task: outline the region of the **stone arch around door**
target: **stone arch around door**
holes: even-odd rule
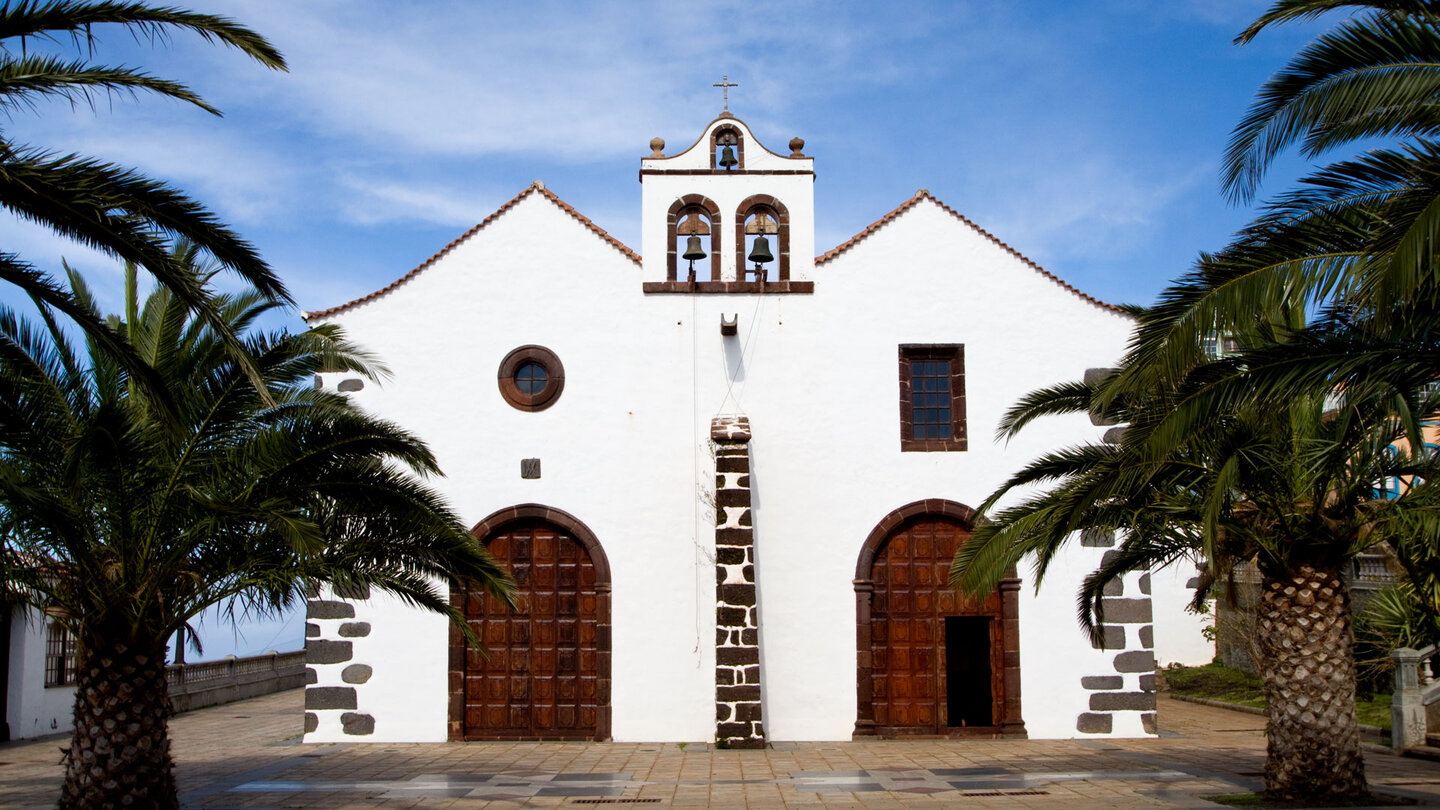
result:
[[[448,737],[452,740],[542,739],[607,740],[611,737],[611,577],[608,559],[596,536],[582,521],[561,510],[536,504],[526,504],[499,510],[475,525],[470,532],[508,567],[517,580],[519,605],[513,614],[496,598],[451,587],[451,604],[463,612],[491,652],[488,660],[472,649],[458,628],[450,628]]]
[[[967,539],[976,514],[971,508],[949,500],[929,499],[913,502],[889,513],[871,530],[860,551],[854,580],[857,614],[857,709],[856,736],[1025,736],[1020,697],[1018,594],[1020,582],[1012,569],[993,594],[983,600],[966,600],[948,588],[948,573],[953,552]],[[950,725],[946,691],[947,645],[959,645],[968,633],[980,629],[989,638],[990,725]],[[897,653],[889,633],[907,633],[905,649]],[[890,605],[894,579],[902,579],[907,586]],[[891,542],[901,538],[905,553],[891,560]],[[877,583],[877,563],[882,566]]]

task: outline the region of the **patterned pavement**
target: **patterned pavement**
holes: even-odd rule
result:
[[[866,808],[1066,808],[1219,807],[1203,797],[1258,790],[1264,754],[1263,717],[1160,699],[1161,738],[1148,740],[900,741],[780,743],[761,751],[712,750],[705,745],[618,743],[300,744],[303,689],[181,715],[171,723],[183,806],[219,810],[282,808],[556,808],[571,807]],[[53,808],[60,781],[58,748],[65,738],[0,745],[0,808]],[[1392,757],[1375,747],[1366,756],[1371,787],[1382,793],[1428,805],[1440,805],[1440,763]]]

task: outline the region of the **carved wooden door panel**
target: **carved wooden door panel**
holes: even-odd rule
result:
[[[952,735],[976,726],[997,726],[1003,701],[1001,600],[998,590],[982,600],[966,599],[948,586],[948,573],[955,550],[968,538],[968,531],[956,519],[924,515],[899,526],[875,557],[872,572],[874,587],[870,612],[874,721],[878,734]],[[968,659],[956,662],[956,684],[949,683],[947,645],[953,653],[963,653]],[[957,622],[953,617],[972,617],[981,621]],[[958,705],[957,701],[979,702],[981,706]],[[956,688],[963,677],[965,689]],[[982,679],[975,689],[975,674]],[[989,690],[983,689],[988,673]]]
[[[595,567],[583,546],[566,532],[544,521],[528,521],[509,527],[486,543],[492,555],[510,570],[518,586],[516,609],[512,612],[492,596],[471,593],[465,598],[465,619],[485,643],[489,658],[467,647],[464,683],[464,738],[468,740],[523,739],[593,739],[597,737],[598,674],[597,655],[598,604]]]

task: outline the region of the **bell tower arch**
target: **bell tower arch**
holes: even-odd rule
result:
[[[769,294],[814,292],[814,159],[803,153],[804,143],[799,137],[790,141],[790,154],[772,152],[757,139],[749,126],[726,110],[709,123],[688,147],[667,156],[663,138],[651,140],[652,153],[641,160],[643,287],[646,294],[760,293]],[[760,260],[763,273],[755,272],[756,260]],[[693,280],[688,273],[692,263],[696,270]]]
[[[670,207],[667,217],[667,258],[666,281],[720,280],[721,258],[719,238],[720,210],[716,203],[700,194],[689,194],[676,200]],[[697,268],[696,261],[704,263]]]
[[[790,221],[787,206],[767,193],[750,196],[741,202],[735,211],[736,256],[740,263],[737,267],[737,278],[748,280],[764,276],[767,280],[790,281]],[[774,270],[768,265],[775,262]]]
[[[710,134],[711,146],[711,168],[726,171],[739,170],[743,171],[745,166],[744,140],[738,128],[730,125],[721,125],[712,129]]]

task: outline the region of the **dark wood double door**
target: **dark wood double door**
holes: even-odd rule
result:
[[[968,529],[957,520],[941,516],[923,516],[909,520],[896,529],[876,554],[871,572],[873,587],[870,605],[871,698],[875,733],[891,736],[922,735],[963,736],[970,734],[991,735],[1001,732],[1006,712],[1004,667],[1006,643],[1002,599],[998,590],[982,599],[968,599],[948,586],[948,574],[955,551],[968,539]]]
[[[512,611],[492,596],[467,592],[463,607],[466,620],[484,642],[489,658],[465,644],[460,706],[462,714],[461,737],[466,740],[600,740],[600,706],[609,700],[602,692],[599,627],[608,624],[608,606],[597,585],[597,572],[588,552],[574,536],[547,521],[532,519],[511,524],[483,540],[493,556],[511,572],[518,586],[517,607]]]

